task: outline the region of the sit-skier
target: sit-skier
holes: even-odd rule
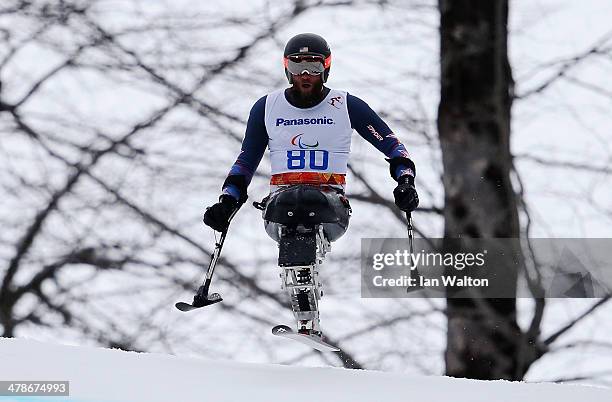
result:
[[[406,150],[385,122],[362,100],[344,91],[331,89],[323,85],[328,79],[331,63],[331,51],[326,41],[318,35],[307,33],[295,36],[287,43],[284,52],[284,68],[290,87],[272,92],[258,100],[251,109],[240,153],[223,185],[219,202],[208,208],[204,215],[204,223],[217,231],[226,232],[232,216],[247,199],[247,188],[264,154],[266,147],[270,150],[271,167],[270,194],[260,203],[254,203],[262,209],[266,232],[279,243],[279,265],[282,269],[283,288],[289,292],[299,334],[321,338],[318,301],[322,295],[317,269],[332,242],[340,237],[347,229],[351,212],[348,201],[344,194],[352,131],[356,131],[386,156],[389,163],[391,176],[398,184],[393,193],[396,205],[403,211],[410,212],[417,208],[419,200],[414,184],[415,167]]]

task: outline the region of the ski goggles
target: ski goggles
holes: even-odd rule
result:
[[[295,55],[293,56],[289,56],[284,59],[285,66],[290,73],[294,75],[300,75],[304,73],[312,75],[319,75],[324,72],[327,67],[331,64],[331,56],[326,59],[320,56],[308,55]]]

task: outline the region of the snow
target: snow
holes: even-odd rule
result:
[[[297,367],[269,364],[241,363],[177,357],[168,355],[139,353],[97,348],[58,345],[23,339],[0,338],[0,380],[70,381],[70,399],[48,398],[0,397],[0,401],[99,401],[146,402],[234,401],[265,402],[285,400],[296,402],[306,401],[363,402],[383,401],[454,402],[574,402],[578,401],[601,402],[612,400],[612,391],[604,388],[548,383],[516,383],[504,381],[480,381],[442,377],[420,377],[384,372],[351,370],[325,367]]]

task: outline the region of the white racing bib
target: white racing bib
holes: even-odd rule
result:
[[[346,103],[346,92],[332,89],[321,103],[311,108],[301,109],[293,106],[286,100],[283,89],[267,94],[265,109],[265,124],[269,139],[268,145],[271,154],[271,174],[309,172],[346,174],[351,142],[352,131]]]

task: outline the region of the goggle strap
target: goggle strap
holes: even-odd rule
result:
[[[324,68],[326,68],[326,69],[330,67],[331,63],[331,54],[326,58],[324,60]]]

